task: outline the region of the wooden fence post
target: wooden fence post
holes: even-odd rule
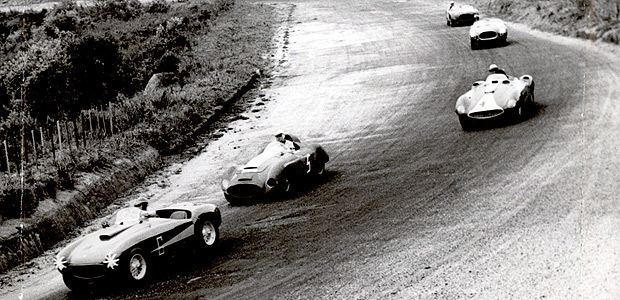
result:
[[[34,130],[31,130],[32,139],[33,145],[34,154],[35,158],[35,163],[38,159],[37,150],[35,138]]]
[[[5,150],[6,161],[7,167],[7,171],[10,177],[11,174],[9,158],[8,153],[8,149],[6,140],[3,141],[3,142]]]
[[[84,124],[83,115],[83,113],[80,113],[79,121],[81,125],[81,129],[83,144],[84,149],[86,146],[86,132]]]
[[[105,118],[105,111],[102,106],[100,106],[101,110],[102,123],[103,127],[104,137],[107,134]]]
[[[57,121],[58,140],[59,146],[59,151],[63,151],[62,140],[62,136],[61,132],[60,123],[61,122]]]
[[[40,129],[41,143],[41,151],[44,152],[45,152],[45,150],[44,135],[42,127],[40,125],[39,131]]]
[[[109,109],[110,117],[109,115],[110,123],[110,135],[112,136],[114,131],[113,130],[113,118],[112,103],[109,103]]]

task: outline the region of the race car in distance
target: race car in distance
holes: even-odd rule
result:
[[[529,75],[524,75],[518,78],[501,74],[492,74],[487,77],[485,81],[476,81],[468,92],[460,96],[456,102],[456,112],[463,130],[471,130],[478,125],[482,125],[488,121],[503,117],[507,117],[522,118],[531,107],[534,101],[534,84],[533,77]]]
[[[484,45],[505,45],[507,41],[507,26],[503,21],[497,18],[487,18],[476,21],[470,28],[469,32],[471,47],[472,50],[477,49]]]
[[[219,209],[213,204],[200,204],[184,203],[171,206],[153,211],[146,211],[136,207],[123,208],[116,213],[114,224],[82,237],[68,245],[55,256],[54,263],[68,288],[77,291],[84,290],[102,281],[115,280],[119,283],[134,283],[143,282],[150,274],[153,264],[162,258],[178,252],[196,249],[206,252],[216,245],[219,239],[219,227],[221,223],[221,215]]]
[[[446,11],[446,21],[448,26],[454,26],[462,24],[472,24],[479,19],[479,11],[471,5],[460,4],[456,4],[451,0],[450,5]]]
[[[221,185],[226,200],[233,205],[242,204],[249,204],[266,196],[281,197],[290,192],[292,187],[313,176],[320,175],[324,172],[325,165],[329,160],[329,156],[320,145],[303,143],[296,137],[287,134],[288,139],[293,142],[296,150],[283,152],[269,150],[267,146],[260,154],[241,167],[231,167],[224,176]]]

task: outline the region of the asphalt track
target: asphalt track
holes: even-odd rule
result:
[[[445,3],[418,0],[402,1],[280,1],[278,7],[287,19],[280,34],[282,48],[274,56],[279,62],[247,120],[234,121],[225,135],[211,143],[196,158],[179,164],[158,184],[146,184],[139,193],[152,193],[155,207],[182,200],[216,202],[223,210],[222,240],[217,252],[205,258],[191,255],[171,261],[145,286],[128,289],[111,288],[91,295],[74,294],[64,287],[59,274],[50,267],[24,280],[24,299],[141,298],[187,299],[620,299],[620,218],[619,187],[620,69],[617,55],[611,55],[588,42],[556,37],[509,23],[508,46],[470,51],[467,27],[449,28],[444,20]],[[219,189],[219,176],[231,163],[247,161],[280,128],[311,142],[321,143],[331,156],[324,179],[306,186],[290,199],[239,207],[227,206]],[[536,112],[523,122],[463,133],[454,112],[455,101],[474,81],[485,77],[488,64],[495,63],[513,75],[531,74],[536,82]],[[1,298],[17,299],[15,287]]]

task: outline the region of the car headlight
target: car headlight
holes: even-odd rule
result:
[[[273,178],[269,178],[266,183],[270,188],[272,188],[276,186],[277,184],[277,180]]]
[[[516,105],[516,101],[514,100],[509,100],[507,103],[507,108],[514,108]]]
[[[68,261],[66,260],[64,256],[59,256],[55,257],[53,262],[56,268],[60,271],[67,267],[66,266]]]
[[[457,113],[462,114],[466,113],[465,112],[465,108],[464,106],[461,106],[457,107]]]
[[[108,253],[105,257],[103,261],[104,264],[106,264],[106,267],[110,269],[114,269],[117,265],[118,266],[119,259],[117,254],[115,253]]]
[[[222,182],[222,186],[224,189],[228,189],[229,185],[230,185],[230,181],[228,179],[224,179]]]

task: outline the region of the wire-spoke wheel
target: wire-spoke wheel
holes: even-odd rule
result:
[[[202,247],[207,248],[212,248],[218,243],[219,239],[219,230],[215,223],[212,219],[207,216],[203,219],[200,219],[197,224],[195,234],[198,242]]]
[[[131,251],[127,263],[127,268],[128,274],[131,279],[135,281],[141,281],[145,279],[147,275],[147,261],[144,255],[140,249],[136,248]]]

